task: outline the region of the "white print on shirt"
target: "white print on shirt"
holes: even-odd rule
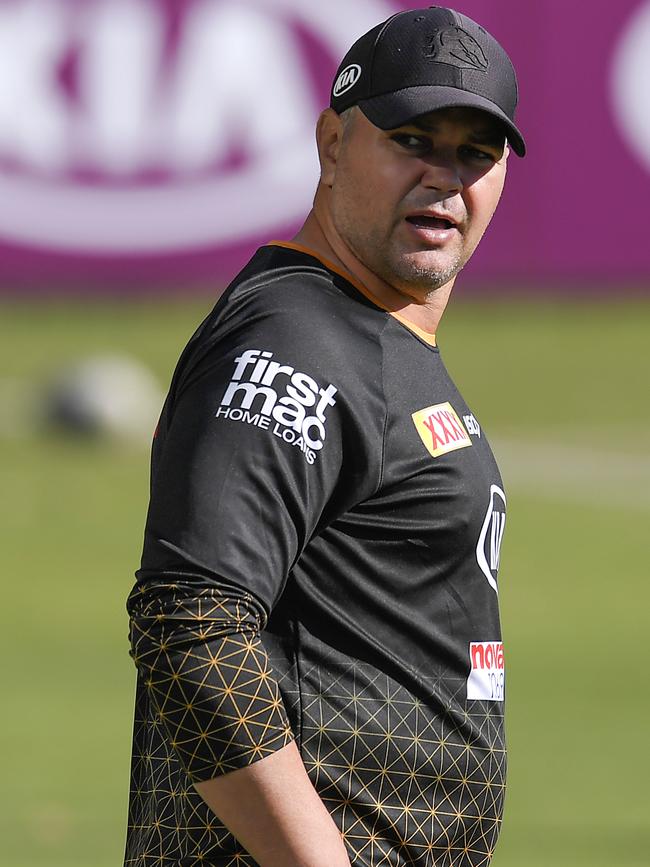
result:
[[[489,642],[471,642],[469,646],[470,663],[471,669],[467,684],[467,699],[504,702],[505,673],[503,643],[499,641]]]
[[[469,434],[477,436],[480,440],[481,436],[481,429],[479,424],[473,414],[463,415],[463,420],[466,428]]]
[[[300,449],[309,465],[313,464],[319,451],[323,449],[326,437],[326,410],[337,403],[333,398],[339,390],[331,384],[323,388],[311,377],[290,366],[272,360],[274,353],[257,349],[246,349],[235,361],[234,373],[221,401],[216,417],[253,425]]]
[[[480,534],[476,551],[478,564],[493,589],[498,593],[498,586],[497,579],[500,560],[500,551],[505,527],[506,515],[506,496],[502,489],[496,485],[492,485],[490,489],[490,498],[487,511]]]

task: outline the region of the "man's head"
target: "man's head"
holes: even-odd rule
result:
[[[472,255],[495,210],[504,185],[508,144],[521,156],[525,151],[524,141],[514,123],[517,88],[515,74],[507,55],[494,39],[471,20],[450,10],[435,8],[400,13],[359,39],[345,57],[334,81],[331,107],[320,118],[317,132],[321,165],[321,180],[316,209],[340,248],[341,244],[370,271],[406,295],[419,299],[451,281]]]
[[[413,118],[442,108],[469,107],[485,111],[501,122],[512,149],[520,156],[525,155],[525,143],[513,120],[519,95],[516,75],[508,55],[497,41],[472,19],[451,9],[434,7],[398,13],[369,31],[355,42],[341,63],[334,80],[330,106],[338,114],[357,104],[369,120],[382,129],[394,128]]]

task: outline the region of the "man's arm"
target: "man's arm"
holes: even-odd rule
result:
[[[356,408],[356,378],[341,350],[350,340],[331,335],[331,322],[341,316],[337,299],[304,276],[286,276],[268,292],[247,284],[240,295],[233,293],[181,364],[165,406],[154,450],[151,497],[141,569],[130,601],[132,653],[148,695],[149,711],[193,784],[219,818],[264,867],[347,867],[348,861],[339,832],[313,787],[301,762],[278,684],[261,635],[299,556],[321,523],[330,522],[348,501],[360,500],[377,487],[382,463],[363,443],[383,434],[383,418],[376,418],[376,400],[365,416]],[[300,438],[274,435],[275,428],[304,432]],[[268,365],[269,385],[256,381],[263,365]],[[284,422],[271,421],[273,407]],[[303,451],[309,441],[319,448]]]
[[[260,637],[264,616],[250,595],[227,585],[200,588],[181,581],[171,585],[160,582],[147,583],[133,590],[130,600],[132,654],[158,718],[167,732],[168,739],[198,792],[222,823],[262,867],[347,867],[350,863],[339,831],[312,785],[295,744],[276,681]]]
[[[203,783],[197,783],[194,787],[223,823],[254,858],[261,867],[349,867],[350,862],[339,831],[309,780],[296,745],[292,742],[273,754],[247,767]]]

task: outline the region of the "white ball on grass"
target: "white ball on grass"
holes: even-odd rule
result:
[[[150,440],[165,398],[155,377],[142,363],[127,356],[119,355],[103,355],[84,359],[64,369],[55,376],[45,392],[43,408],[46,424],[61,431],[81,435],[96,435],[136,441]]]

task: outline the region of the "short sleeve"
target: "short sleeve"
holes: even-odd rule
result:
[[[295,275],[252,289],[241,287],[208,320],[178,370],[162,416],[154,451],[151,495],[140,580],[161,576],[199,576],[203,582],[226,582],[251,593],[268,615],[281,592],[287,577],[309,539],[336,516],[377,489],[380,470],[384,411],[380,352],[372,329],[354,322],[354,302],[324,284],[307,286]]]

